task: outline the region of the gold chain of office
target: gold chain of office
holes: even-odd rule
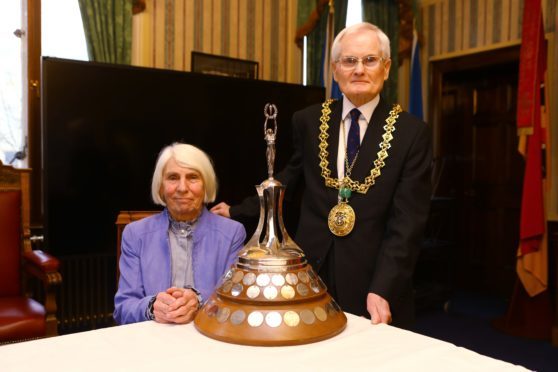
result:
[[[385,119],[386,124],[383,128],[385,132],[382,136],[383,139],[379,146],[381,150],[377,154],[377,158],[374,162],[374,166],[371,170],[369,175],[365,178],[363,183],[353,180],[347,176],[341,180],[331,177],[331,170],[328,169],[329,163],[327,159],[329,155],[327,150],[328,146],[327,140],[329,136],[327,132],[329,128],[328,124],[331,112],[330,105],[334,100],[329,98],[322,105],[322,114],[320,118],[320,132],[319,136],[320,142],[319,149],[319,153],[321,173],[325,181],[325,186],[337,189],[343,187],[351,189],[349,190],[365,194],[371,186],[375,184],[376,180],[381,174],[381,169],[385,164],[384,160],[388,157],[388,149],[391,147],[390,142],[393,138],[392,132],[395,132],[395,124],[402,110],[400,104],[394,104],[388,118]]]

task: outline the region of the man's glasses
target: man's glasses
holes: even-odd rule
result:
[[[359,58],[352,56],[343,56],[337,61],[343,68],[348,70],[356,68],[357,64],[362,61],[364,67],[369,68],[374,68],[378,66],[384,59],[384,58],[377,56],[373,55],[370,55]]]

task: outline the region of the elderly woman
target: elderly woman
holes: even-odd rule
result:
[[[216,176],[209,157],[201,150],[191,145],[177,143],[162,149],[156,164],[152,181],[152,197],[154,202],[165,207],[162,212],[127,225],[122,234],[119,287],[115,297],[114,319],[120,324],[151,320],[163,323],[188,323],[192,321],[203,301],[209,297],[227,268],[232,264],[244,242],[246,232],[240,223],[208,212],[204,204],[215,201],[216,193]]]

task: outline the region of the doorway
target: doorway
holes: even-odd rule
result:
[[[454,235],[455,249],[453,253],[453,289],[478,292],[506,297],[511,295],[515,281],[515,265],[519,234],[519,222],[524,161],[517,149],[516,111],[519,58],[519,46],[436,62],[432,63],[433,93],[431,108],[435,142],[436,168],[440,171],[435,196],[445,196],[453,198],[455,223]]]

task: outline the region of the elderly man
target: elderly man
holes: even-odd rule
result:
[[[430,204],[431,135],[427,125],[394,105],[387,104],[380,94],[391,67],[389,39],[380,29],[370,23],[360,23],[342,30],[337,36],[332,47],[333,74],[344,96],[342,100],[312,106],[293,114],[294,152],[287,167],[275,177],[291,188],[302,175],[305,182],[296,241],[304,250],[308,260],[327,285],[330,293],[346,312],[371,317],[373,323],[388,323],[405,328],[411,327],[414,317],[414,306],[412,276]],[[222,202],[211,209],[215,213],[231,217],[256,214],[257,207],[252,200],[245,200],[241,205],[230,207]]]

